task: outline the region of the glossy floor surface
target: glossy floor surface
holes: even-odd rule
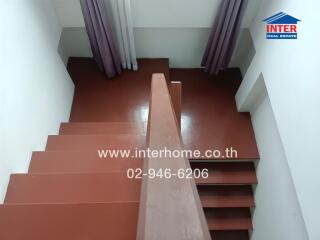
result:
[[[110,80],[101,73],[92,59],[84,58],[71,58],[68,65],[68,69],[76,87],[70,122],[123,122],[127,121],[146,122],[148,115],[148,106],[152,73],[164,72],[168,81],[182,81],[182,136],[186,149],[199,149],[203,154],[206,149],[213,150],[217,149],[221,151],[221,158],[227,157],[224,150],[231,147],[237,151],[237,157],[241,159],[252,159],[259,158],[249,114],[237,112],[234,96],[241,81],[241,76],[238,70],[228,70],[217,76],[211,76],[205,73],[200,69],[169,69],[167,59],[139,59],[139,71],[124,71],[122,75]]]
[[[171,69],[170,72],[171,81],[181,81],[183,90],[182,95],[182,133],[184,144],[191,149],[199,149],[203,153],[207,150],[214,150],[218,149],[223,156],[218,158],[233,158],[235,154],[230,152],[226,154],[224,149],[233,149],[237,151],[238,158],[252,159],[258,158],[258,154],[253,129],[251,124],[250,115],[247,113],[239,113],[236,108],[235,97],[236,92],[241,82],[241,76],[239,71],[235,69],[231,69],[216,76],[209,75],[200,69]]]

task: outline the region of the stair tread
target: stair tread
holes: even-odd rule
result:
[[[82,203],[105,202],[139,202],[141,181],[138,179],[128,179],[126,173],[127,172],[113,172],[111,173],[79,174],[15,174],[11,175],[5,200],[5,204],[20,204],[43,203]]]
[[[213,186],[203,185],[198,186],[198,190],[200,197],[201,202],[203,207],[209,208],[210,207],[214,208],[223,207],[254,207],[254,200],[252,191],[251,186],[223,186],[215,185]]]
[[[202,163],[192,162],[191,164],[192,168],[198,168],[200,169],[207,168],[209,172],[209,178],[204,178],[196,179],[196,184],[257,184],[257,179],[253,162],[237,162],[219,163],[215,162],[207,163],[208,162]]]
[[[252,226],[250,210],[249,208],[205,208],[205,213],[208,224],[209,229],[212,230],[247,230],[252,229]]]
[[[73,240],[84,239],[99,240],[103,239],[124,240],[136,239],[136,231],[138,216],[138,203],[97,203],[93,204],[43,204],[21,205],[4,205],[0,206],[0,224],[1,228],[0,235],[0,239],[13,240],[33,240],[37,239],[56,240]]]
[[[89,134],[139,134],[137,133],[145,134],[145,128],[143,123],[133,122],[71,122],[69,123],[61,123],[60,128],[59,134],[62,135],[71,135],[76,134],[74,135]]]
[[[143,159],[139,158],[123,158],[119,157],[115,158],[100,158],[97,151],[89,151],[55,151],[37,152],[33,152],[32,157],[29,168],[29,173],[89,173],[100,172],[125,171],[129,168],[137,168],[142,167]]]
[[[145,148],[145,136],[141,134],[109,134],[107,135],[50,135],[47,142],[46,149],[47,151],[64,150],[87,150],[92,149],[90,150],[107,149],[129,149],[133,150],[136,148]]]
[[[212,239],[217,240],[250,240],[249,235],[247,230],[233,230],[235,231],[229,230],[225,230],[227,231],[221,230],[217,230],[219,231],[211,231],[211,235]]]

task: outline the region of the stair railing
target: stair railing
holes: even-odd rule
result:
[[[165,78],[163,74],[153,74],[152,80],[147,133],[147,146],[151,151],[158,150],[158,156],[154,157],[145,158],[144,162],[142,184],[137,235],[137,240],[207,240],[211,239],[204,213],[200,201],[195,182],[193,178],[181,177],[176,176],[179,170],[181,172],[191,168],[188,159],[181,156],[177,157],[169,156],[159,156],[161,150],[166,149],[172,151],[182,151],[182,143],[179,125],[177,121],[176,116]],[[165,176],[162,175],[167,168],[170,173]],[[154,172],[160,173],[154,177]]]

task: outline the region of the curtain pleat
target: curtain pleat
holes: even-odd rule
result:
[[[204,70],[211,74],[218,74],[220,70],[227,68],[230,62],[233,50],[237,39],[239,34],[239,31],[244,12],[246,8],[248,0],[222,0],[222,1],[213,25],[202,61],[201,66],[206,68]]]
[[[138,66],[136,56],[134,37],[131,10],[130,0],[111,0],[113,7],[113,12],[115,25],[115,29],[117,37],[117,41],[120,54],[121,58],[122,67],[125,69],[130,69],[137,70]]]
[[[100,70],[104,72],[109,77],[115,77],[116,75],[121,73],[121,64],[119,56],[118,51],[114,42],[110,21],[108,21],[108,14],[104,0],[82,0],[80,1],[84,18],[85,24],[94,58]]]

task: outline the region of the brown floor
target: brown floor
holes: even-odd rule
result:
[[[116,121],[120,122],[127,121],[134,121],[139,122],[147,120],[151,77],[153,72],[164,72],[169,79],[168,59],[146,60],[139,60],[139,71],[125,71],[119,76],[114,79],[106,79],[104,75],[99,71],[93,59],[87,58],[70,58],[68,65],[68,69],[72,79],[75,83],[76,87],[70,122],[109,122]]]
[[[249,114],[237,113],[234,97],[241,80],[241,76],[237,70],[228,70],[218,76],[210,76],[199,69],[171,69],[169,74],[168,59],[143,59],[138,61],[140,69],[136,72],[126,71],[115,79],[108,80],[100,73],[92,59],[84,58],[71,58],[68,65],[68,69],[72,78],[76,85],[76,89],[70,121],[75,122],[139,121],[147,121],[151,77],[153,73],[164,72],[168,80],[175,81],[181,81],[183,86],[182,113],[182,137],[187,148],[203,150],[210,149],[218,149],[222,151],[227,147],[232,147],[237,150],[239,158],[259,158]]]
[[[238,151],[238,158],[258,158],[258,154],[253,129],[251,124],[250,115],[247,113],[239,113],[236,108],[235,97],[236,92],[241,82],[241,77],[240,72],[236,69],[230,69],[217,76],[213,76],[209,75],[200,69],[171,69],[170,72],[171,81],[181,81],[183,90],[182,94],[182,134],[184,143],[188,148],[197,149],[204,151],[208,149],[218,149],[222,151],[226,148],[232,147]]]

